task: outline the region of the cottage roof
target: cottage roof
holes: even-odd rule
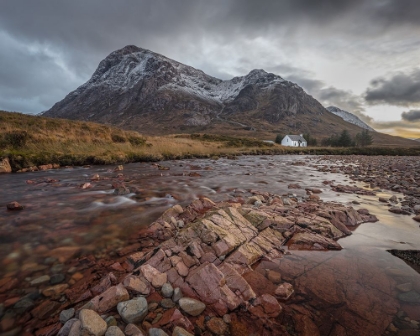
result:
[[[293,141],[297,141],[306,142],[306,141],[302,136],[298,135],[286,135]]]

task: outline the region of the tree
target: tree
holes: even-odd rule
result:
[[[278,134],[275,139],[275,143],[280,144],[281,144],[282,140],[283,140],[284,136],[280,134]]]
[[[347,130],[343,130],[340,135],[338,139],[337,147],[349,147],[353,145],[353,142],[351,137],[348,131]]]
[[[369,131],[367,129],[363,129],[361,133],[357,133],[355,140],[357,146],[359,146],[364,147],[372,144],[373,142],[373,138]]]
[[[348,131],[347,130],[343,130],[339,136],[332,134],[329,138],[325,138],[321,141],[323,146],[342,147],[349,147],[354,145],[354,142],[351,137]]]
[[[309,133],[308,134],[304,134],[303,136],[306,141],[307,141],[307,145],[310,146],[317,146],[317,139],[312,137]]]

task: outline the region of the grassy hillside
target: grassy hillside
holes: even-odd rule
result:
[[[385,147],[349,148],[292,148],[269,144],[255,138],[225,135],[221,136],[199,135],[195,134],[191,135],[144,136],[134,131],[127,131],[101,124],[52,118],[0,111],[0,157],[8,157],[14,171],[29,167],[55,163],[62,165],[109,164],[123,163],[139,161],[155,161],[165,159],[191,158],[249,154],[295,154],[299,153],[316,154],[416,155],[420,155],[420,146],[406,149]]]

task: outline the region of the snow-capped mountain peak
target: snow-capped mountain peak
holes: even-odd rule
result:
[[[346,111],[334,106],[330,106],[326,108],[329,112],[330,112],[340,117],[344,120],[348,122],[370,131],[375,131],[375,130],[364,122],[358,117],[350,112]]]

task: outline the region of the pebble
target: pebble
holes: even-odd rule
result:
[[[183,292],[179,289],[181,288],[175,288],[173,293],[172,300],[177,303],[183,296],[182,293]]]
[[[65,279],[65,275],[63,274],[53,274],[50,279],[50,283],[51,285],[55,285],[60,283],[64,281]]]
[[[95,311],[87,309],[82,309],[79,314],[80,324],[81,322],[81,327],[80,334],[83,335],[95,336],[104,335],[107,329],[107,324]]]
[[[116,326],[112,326],[108,328],[105,334],[105,336],[124,336],[124,334],[120,328]]]
[[[228,324],[232,323],[231,322],[231,316],[229,314],[225,314],[223,317],[223,321]]]
[[[72,328],[75,323],[80,324],[80,322],[78,319],[74,318],[68,320],[60,330],[57,335],[58,336],[69,336]]]
[[[56,264],[52,266],[50,270],[51,272],[51,273],[55,274],[59,273],[64,269],[64,265],[62,264]]]
[[[197,300],[190,298],[181,298],[178,303],[183,311],[192,316],[197,316],[199,315],[205,310],[206,306],[205,304]]]
[[[163,308],[168,309],[172,308],[176,305],[175,304],[171,299],[166,298],[162,300],[161,300],[160,304]]]
[[[16,201],[12,201],[14,202],[11,202],[6,205],[7,209],[12,211],[19,210],[23,210],[24,207],[17,202]]]
[[[151,302],[148,307],[149,311],[153,311],[157,309],[159,305],[158,304],[157,302]]]
[[[193,336],[193,334],[189,333],[189,332],[182,328],[177,326],[178,327],[175,327],[173,331],[172,336]]]
[[[410,292],[401,293],[398,295],[398,299],[404,302],[413,303],[420,303],[420,294],[414,291],[408,291]]]
[[[108,327],[113,326],[117,326],[117,321],[114,316],[110,316],[106,318],[105,321],[106,322]]]
[[[41,276],[31,281],[30,284],[33,286],[39,285],[50,281],[50,276],[48,275],[44,275],[42,276]]]
[[[150,328],[148,333],[149,335],[150,336],[169,336],[168,334],[161,329],[157,328]]]
[[[145,335],[142,332],[136,325],[132,324],[128,324],[125,329],[125,334],[128,336],[138,336]]]
[[[165,283],[162,287],[162,294],[165,298],[169,298],[173,296],[174,290],[171,284],[169,283]]]
[[[411,291],[413,287],[412,285],[413,284],[409,282],[409,283],[400,284],[396,286],[397,289],[402,292],[407,292]]]
[[[61,311],[59,318],[61,323],[65,323],[69,320],[74,317],[75,311],[74,307],[69,309]]]
[[[16,303],[13,307],[13,308],[16,313],[20,315],[27,311],[33,307],[34,307],[34,303],[31,299],[27,298],[23,298],[17,302]],[[0,315],[2,315],[1,313]]]
[[[138,297],[131,300],[120,302],[118,303],[117,308],[118,312],[122,318],[126,323],[137,323],[142,321],[148,312],[148,305],[146,299],[143,297]]]

